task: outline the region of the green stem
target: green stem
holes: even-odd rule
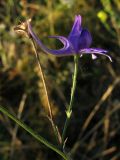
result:
[[[39,135],[35,132],[29,127],[21,121],[15,117],[15,116],[10,113],[9,112],[8,110],[1,106],[0,107],[0,111],[3,113],[15,122],[25,130],[36,139],[43,144],[49,148],[57,153],[65,160],[69,160],[66,154],[65,154],[58,149],[55,147],[57,146],[55,146],[49,142],[41,136]]]
[[[65,122],[63,131],[62,136],[62,141],[64,144],[66,133],[66,131],[70,122],[72,111],[73,104],[74,100],[74,98],[76,87],[77,80],[78,66],[78,59],[79,59],[78,55],[75,55],[74,58],[74,64],[75,62],[74,70],[73,79],[71,91],[71,96],[70,103],[66,111],[66,121]]]

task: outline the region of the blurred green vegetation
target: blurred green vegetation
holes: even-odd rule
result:
[[[61,44],[56,41],[47,38],[48,35],[63,35],[67,36],[70,31],[76,14],[82,15],[83,20],[82,25],[89,29],[93,37],[93,47],[100,47],[108,50],[113,59],[113,63],[110,63],[106,57],[100,56],[97,60],[92,61],[90,56],[84,56],[79,61],[79,73],[72,120],[67,133],[68,139],[66,145],[69,151],[71,151],[74,159],[77,160],[120,160],[120,85],[120,4],[120,0],[35,0],[1,0],[0,3],[0,104],[8,107],[9,111],[15,114],[35,130],[49,140],[55,142],[50,124],[45,114],[47,111],[46,99],[32,47],[29,40],[24,37],[16,35],[16,34],[12,28],[20,22],[32,17],[32,25],[35,32],[48,47],[55,48],[61,47]],[[65,108],[69,103],[73,69],[74,68],[73,57],[57,58],[43,53],[38,46],[43,69],[45,73],[55,120],[58,125],[61,133],[65,119]],[[17,126],[4,115],[0,114],[0,160],[53,160],[58,158],[53,152],[37,142],[23,130]],[[91,120],[87,117],[92,117]]]

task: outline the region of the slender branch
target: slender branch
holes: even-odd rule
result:
[[[39,56],[37,50],[34,40],[33,41],[32,36],[30,39],[32,43],[35,53],[35,54],[39,68],[41,75],[42,80],[45,92],[47,100],[49,115],[49,119],[51,123],[53,129],[56,137],[56,139],[60,144],[61,142],[61,137],[59,132],[58,134],[58,130],[57,127],[54,122],[52,112],[52,110],[49,98],[48,89],[47,87],[45,78],[44,73],[43,73],[41,64]]]
[[[78,55],[75,55],[74,57],[74,61],[75,65],[74,68],[73,81],[71,91],[71,96],[70,103],[66,111],[66,121],[65,122],[63,131],[62,136],[62,143],[64,143],[66,134],[66,131],[70,122],[72,111],[73,104],[74,100],[74,98],[76,87],[77,80],[78,66],[78,59],[79,59]]]
[[[55,146],[46,140],[46,139],[39,135],[35,132],[29,127],[21,121],[15,117],[15,116],[10,113],[9,112],[8,110],[1,106],[0,107],[0,111],[3,113],[15,122],[25,130],[36,139],[43,144],[49,148],[57,153],[65,160],[69,160],[69,158]]]

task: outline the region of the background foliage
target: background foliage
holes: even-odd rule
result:
[[[49,140],[55,142],[50,124],[45,114],[47,111],[46,99],[42,84],[33,52],[33,49],[28,39],[15,34],[13,27],[22,21],[28,18],[32,18],[32,25],[36,33],[47,46],[55,49],[62,46],[56,41],[47,38],[48,35],[65,35],[67,36],[71,29],[75,15],[77,14],[81,14],[83,18],[83,23],[82,25],[89,29],[93,37],[93,46],[103,48],[108,50],[113,59],[113,63],[110,63],[104,56],[94,61],[92,61],[90,56],[85,56],[79,60],[79,73],[72,120],[67,133],[68,139],[66,144],[68,151],[72,152],[74,159],[79,160],[120,160],[120,85],[120,17],[120,0],[36,0],[1,0],[0,3],[0,104],[8,107],[9,111],[13,113],[39,133],[40,133]],[[74,68],[73,57],[59,58],[44,54],[38,47],[42,64],[46,77],[55,120],[59,127],[61,133],[65,119],[65,108],[69,103],[73,69]],[[41,145],[32,138],[26,132],[11,121],[5,116],[0,113],[0,160],[34,160],[59,159],[52,151]]]

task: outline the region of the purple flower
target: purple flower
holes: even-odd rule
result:
[[[107,51],[106,50],[98,48],[90,48],[92,42],[92,38],[91,35],[87,29],[81,27],[81,24],[82,20],[80,15],[76,16],[75,17],[75,18],[73,26],[71,31],[67,38],[63,36],[49,36],[49,38],[55,38],[59,40],[63,43],[64,47],[58,50],[49,49],[41,42],[33,31],[29,20],[27,21],[28,27],[28,32],[30,35],[36,42],[41,48],[44,52],[57,56],[68,56],[78,54],[80,55],[80,57],[84,55],[85,54],[90,54],[92,55],[92,59],[96,59],[97,57],[97,55],[103,55],[109,58],[110,61],[112,61],[111,57],[105,53],[107,53]]]

